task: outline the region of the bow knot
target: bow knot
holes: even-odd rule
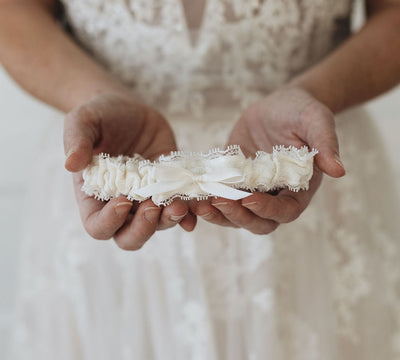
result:
[[[227,198],[233,200],[240,200],[252,194],[229,186],[230,185],[240,184],[244,178],[243,172],[238,169],[232,168],[210,168],[205,171],[201,168],[197,168],[192,171],[177,167],[161,164],[157,164],[153,167],[151,176],[156,182],[148,185],[134,192],[138,195],[147,198],[156,195],[173,192],[178,194],[198,193]]]
[[[194,175],[193,178],[193,180],[195,183],[204,181],[204,176],[202,175]]]

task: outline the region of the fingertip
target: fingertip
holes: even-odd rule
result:
[[[119,229],[114,236],[114,239],[119,247],[124,250],[131,251],[139,250],[154,233],[156,229],[161,211],[161,208],[156,206],[151,200],[146,200],[140,204],[132,219]]]
[[[117,217],[126,219],[132,207],[132,202],[125,200],[127,199],[121,198],[114,207],[114,212],[116,213]]]
[[[156,227],[160,219],[160,217],[162,213],[162,209],[154,204],[151,200],[144,202],[139,208],[141,215],[146,221],[146,222],[152,226],[149,227],[154,228],[153,233],[156,229]]]
[[[345,167],[344,166],[338,155],[336,157],[335,155],[336,171],[336,177],[341,177],[345,175],[346,173]]]
[[[345,175],[346,171],[343,166],[342,166],[338,164],[334,161],[316,161],[316,166],[317,164],[318,169],[327,175],[334,178],[339,178]]]
[[[67,156],[65,162],[65,169],[71,172],[75,172],[80,171],[79,166],[78,168],[77,160],[75,154],[75,152],[70,152]]]
[[[170,214],[169,215],[177,218],[182,217],[188,214],[189,209],[187,204],[184,201],[180,200],[174,200],[170,205],[166,207],[166,212]]]
[[[77,172],[82,170],[91,162],[92,158],[92,149],[87,149],[82,148],[78,149],[70,150],[66,156],[65,165],[66,170],[70,171],[71,172]]]
[[[338,168],[333,171],[330,172],[332,173],[327,173],[327,175],[328,175],[335,178],[340,178],[346,175],[346,171],[342,168]]]
[[[197,217],[193,214],[190,211],[182,220],[179,224],[182,228],[184,230],[188,232],[192,232],[195,228],[197,223]]]
[[[123,198],[115,198],[106,203],[101,205],[93,203],[94,207],[91,209],[86,209],[87,215],[84,216],[84,220],[85,228],[92,237],[99,240],[107,240],[114,236],[115,233],[122,227],[126,220],[130,210],[132,203]]]
[[[344,166],[339,157],[335,155],[328,158],[322,157],[324,156],[319,156],[319,158],[317,154],[316,161],[316,163],[319,169],[326,174],[332,177],[337,178],[343,177],[346,173]]]

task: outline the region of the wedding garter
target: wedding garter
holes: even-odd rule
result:
[[[283,188],[287,188],[293,191],[307,190],[313,173],[313,158],[317,154],[316,150],[309,151],[305,146],[301,148],[278,146],[274,147],[272,154],[259,151],[254,159],[245,157],[238,145],[230,146],[225,150],[214,149],[206,153],[182,152],[173,152],[167,156],[162,155],[156,161],[152,162],[136,154],[132,157],[123,156],[111,157],[105,153],[94,156],[91,164],[87,166],[83,173],[84,182],[82,189],[86,194],[101,200],[107,200],[120,196],[125,196],[130,200],[143,201],[149,198],[157,205],[168,205],[174,198],[204,200],[211,196],[216,197],[222,197],[234,200],[245,198],[255,191],[261,191],[265,192]]]

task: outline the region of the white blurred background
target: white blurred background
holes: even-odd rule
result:
[[[0,185],[0,279],[1,288],[0,293],[0,359],[5,345],[8,333],[7,329],[12,317],[12,307],[15,297],[18,253],[21,237],[21,210],[23,206],[25,192],[29,182],[28,176],[29,166],[35,157],[35,153],[51,121],[62,121],[62,116],[52,109],[32,98],[17,87],[0,66],[0,152],[1,156]],[[387,94],[367,104],[366,107],[373,116],[377,126],[387,144],[388,155],[393,165],[397,179],[400,179],[400,148],[400,86]],[[400,182],[397,183],[400,191]]]

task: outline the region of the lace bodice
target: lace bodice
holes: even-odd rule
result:
[[[202,0],[195,1],[181,0],[63,0],[68,20],[78,40],[115,74],[133,89],[137,96],[150,104],[165,107],[175,113],[190,111],[195,114],[200,114],[205,105],[233,103],[245,106],[264,93],[272,90],[326,55],[349,33],[349,18],[352,0]]]

